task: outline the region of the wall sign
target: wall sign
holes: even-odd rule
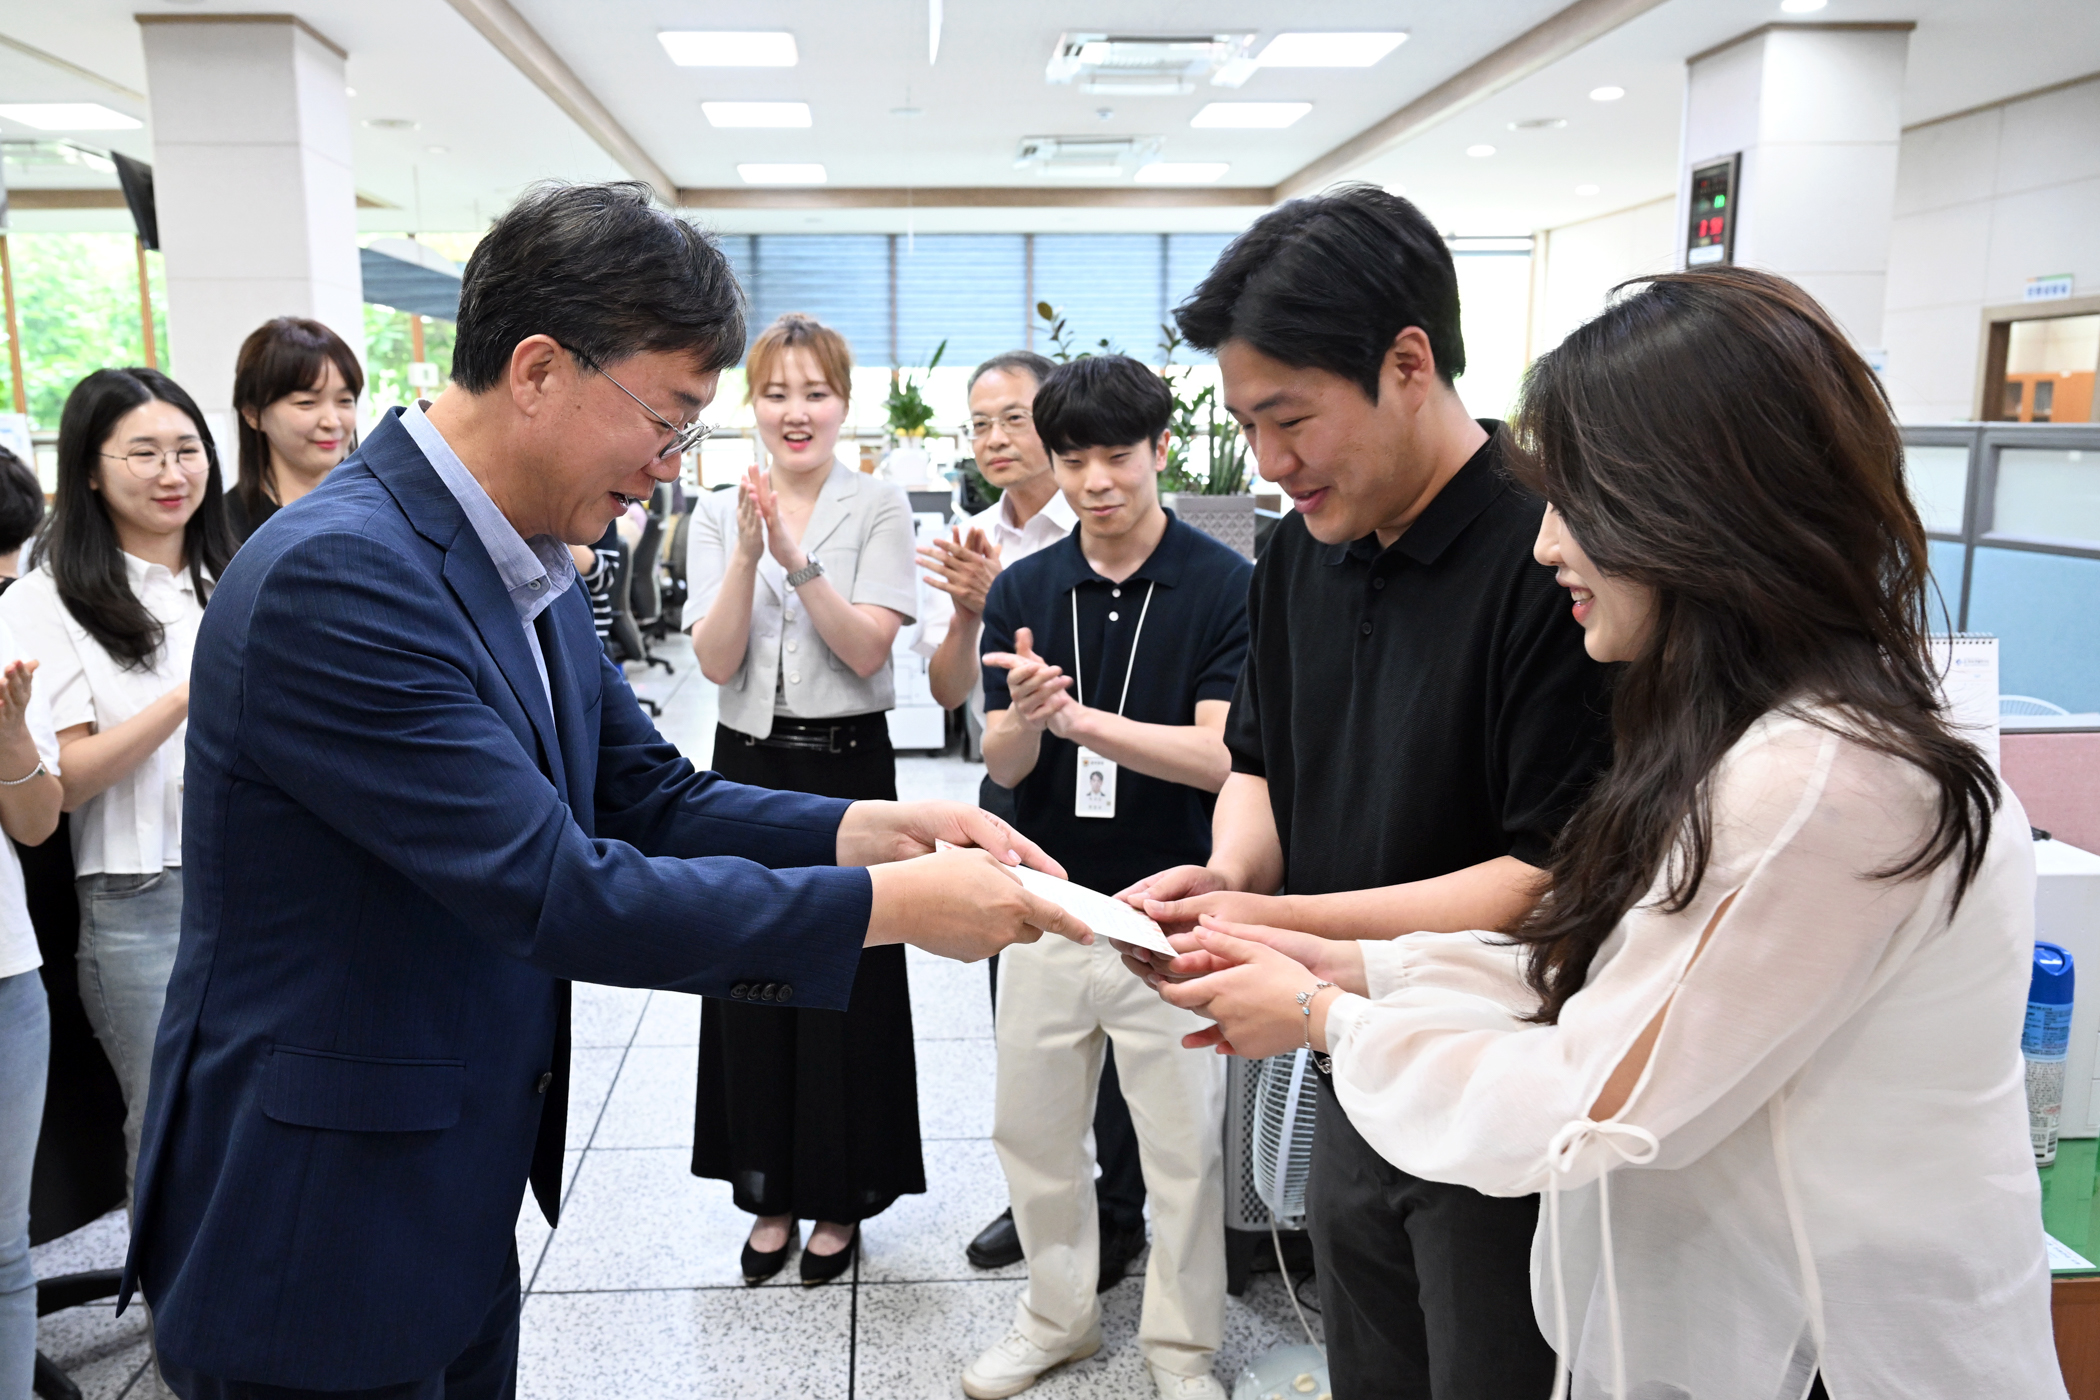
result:
[[[1736,225],[1739,217],[1738,190],[1741,157],[1738,153],[1695,168],[1691,176],[1691,195],[1685,257],[1687,267],[1732,263]]]
[[[2031,302],[2071,298],[2074,288],[2074,275],[2069,273],[2029,278],[2025,286],[2024,301]]]

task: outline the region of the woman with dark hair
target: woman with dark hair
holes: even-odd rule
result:
[[[243,541],[276,511],[314,489],[355,447],[355,405],[365,383],[356,355],[336,333],[318,321],[286,315],[263,324],[245,340],[237,358],[233,401],[238,417],[238,482],[225,502],[237,541]]]
[[[41,486],[34,471],[9,450],[0,447],[0,593],[20,574],[19,561],[20,551],[40,527],[45,511],[45,502]]]
[[[180,931],[182,783],[191,655],[204,602],[235,548],[222,503],[215,446],[201,413],[186,391],[154,369],[97,370],[74,388],[61,414],[56,498],[48,525],[33,549],[30,570],[0,598],[0,615],[40,667],[36,689],[47,698],[57,732],[64,809],[74,814],[71,824],[80,915],[79,982],[87,1016],[115,1070],[126,1101],[127,1171],[135,1168],[155,1034]]]
[[[1793,283],[1727,267],[1658,277],[1570,336],[1531,371],[1515,423],[1518,474],[1551,503],[1536,551],[1569,591],[1591,655],[1623,664],[1614,693],[1615,761],[1562,832],[1543,898],[1511,934],[1417,933],[1387,942],[1334,940],[1207,919],[1169,973],[1132,961],[1169,999],[1219,1022],[1189,1040],[1256,1057],[1305,1046],[1330,1054],[1338,1099],[1376,1150],[1404,1170],[1500,1195],[1548,1191],[1536,1249],[1536,1311],[1581,1396],[1770,1400],[1811,1394],[2052,1400],[2062,1397],[2019,1048],[2033,942],[2033,859],[2024,812],[1944,711],[1931,652],[1925,536],[1905,485],[1899,434],[1876,377],[1821,308]]]

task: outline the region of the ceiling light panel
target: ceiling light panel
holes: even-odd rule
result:
[[[40,130],[61,131],[88,130],[126,130],[142,128],[141,121],[97,103],[18,103],[0,105],[0,117]]]
[[[1137,184],[1184,185],[1212,183],[1222,177],[1230,168],[1227,162],[1154,162],[1138,168],[1133,179]]]
[[[1068,32],[1060,36],[1045,71],[1047,82],[1079,85],[1085,92],[1129,96],[1170,96],[1191,93],[1200,79],[1219,81],[1217,74],[1229,65],[1246,64],[1255,34],[1242,32],[1184,35],[1119,35],[1102,32]]]
[[[820,185],[827,183],[827,173],[824,165],[816,163],[742,163],[737,166],[738,174],[745,183],[756,185]]]
[[[1191,120],[1190,125],[1197,128],[1273,129],[1288,128],[1312,110],[1312,104],[1305,102],[1211,102],[1200,109]]]
[[[711,126],[717,128],[808,128],[813,124],[808,104],[801,102],[763,101],[706,101],[701,104],[703,113]]]
[[[1381,31],[1377,32],[1290,32],[1278,34],[1264,46],[1254,60],[1257,67],[1299,68],[1318,67],[1371,67],[1409,38],[1406,31]]]
[[[1589,94],[1591,100],[1599,102],[1610,102],[1618,100],[1625,96],[1625,88],[1614,85],[1606,85],[1592,89]]]
[[[671,60],[681,67],[794,67],[798,61],[798,51],[793,34],[784,32],[732,31],[660,31],[658,37]]]

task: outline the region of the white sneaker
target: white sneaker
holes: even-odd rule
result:
[[[1102,1346],[1098,1326],[1071,1350],[1061,1354],[1044,1350],[1014,1331],[967,1366],[961,1376],[962,1390],[973,1400],[1001,1400],[1031,1388],[1043,1373],[1062,1364],[1094,1356]],[[1224,1400],[1223,1391],[1217,1391],[1218,1400]],[[1206,1392],[1189,1392],[1200,1397]]]
[[[1190,1376],[1177,1374],[1148,1363],[1149,1370],[1161,1400],[1228,1400],[1227,1393],[1221,1383],[1208,1373]]]

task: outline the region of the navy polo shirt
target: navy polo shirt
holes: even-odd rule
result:
[[[1169,514],[1166,532],[1150,557],[1120,585],[1096,573],[1082,553],[1079,531],[1002,571],[988,594],[981,645],[982,652],[1011,652],[1017,628],[1030,628],[1036,654],[1083,680],[1082,702],[1145,723],[1190,726],[1199,700],[1231,700],[1248,650],[1246,597],[1253,566],[1234,551]],[[1119,767],[1115,817],[1106,819],[1074,816],[1078,746],[1045,730],[1034,770],[1015,788],[1016,825],[1065,866],[1076,882],[1110,893],[1173,865],[1208,860],[1214,794]],[[1005,669],[983,668],[987,711],[1011,707]]]

